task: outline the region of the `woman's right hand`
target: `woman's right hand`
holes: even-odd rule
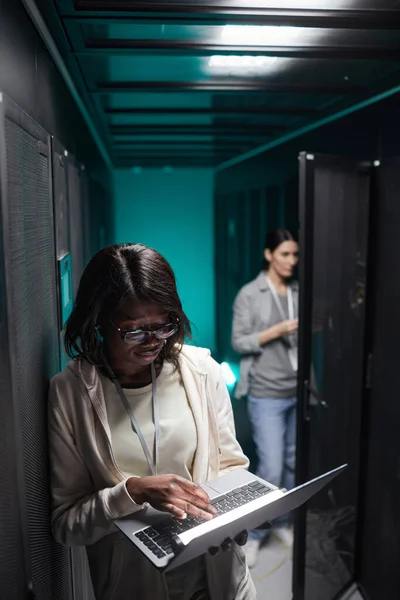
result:
[[[262,346],[283,336],[291,335],[297,331],[298,327],[298,319],[289,319],[278,323],[263,331],[259,333],[258,339],[261,346]]]
[[[151,476],[139,478],[133,477],[129,478],[126,485],[128,492],[134,501],[138,504],[142,504],[147,502],[156,509],[170,513],[179,518],[184,519],[188,514],[210,520],[216,514],[216,510],[210,504],[210,499],[206,493],[201,487],[182,477],[168,474],[169,475]]]
[[[287,335],[291,335],[293,334],[297,331],[298,327],[298,319],[288,319],[290,320],[285,320],[281,322],[277,325],[279,333],[279,337]]]

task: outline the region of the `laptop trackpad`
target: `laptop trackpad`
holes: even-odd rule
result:
[[[255,479],[254,475],[243,469],[235,469],[235,470],[214,480],[208,482],[202,486],[209,495],[212,498],[230,491],[240,486],[247,484]]]
[[[203,484],[201,487],[208,495],[211,500],[219,496],[220,494],[221,493],[212,488],[207,484]]]

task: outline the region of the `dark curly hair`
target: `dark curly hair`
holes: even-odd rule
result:
[[[85,360],[97,366],[104,366],[104,357],[101,343],[96,328],[104,323],[114,312],[119,310],[126,301],[150,301],[158,305],[169,314],[171,319],[177,319],[179,323],[178,331],[167,340],[160,355],[161,358],[177,366],[179,353],[186,337],[191,338],[191,329],[189,321],[183,310],[176,286],[176,281],[172,268],[163,256],[155,250],[142,244],[118,244],[103,248],[89,262],[81,278],[73,310],[67,322],[64,341],[66,352],[71,358]]]

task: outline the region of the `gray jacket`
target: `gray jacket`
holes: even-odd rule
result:
[[[260,332],[268,326],[271,316],[273,297],[266,281],[265,272],[261,271],[256,278],[241,288],[235,300],[233,310],[232,345],[235,351],[242,355],[240,366],[240,378],[235,390],[235,397],[239,399],[248,394],[249,386],[249,376],[256,357],[262,351],[258,338]],[[291,282],[295,313],[298,314],[298,282]]]

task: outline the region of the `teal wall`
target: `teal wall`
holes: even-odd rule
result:
[[[185,312],[192,323],[194,340],[199,345],[215,350],[215,307],[214,262],[213,185],[213,171],[209,169],[192,169],[184,168],[166,172],[161,169],[144,169],[138,173],[128,170],[116,170],[114,176],[115,218],[115,235],[117,243],[128,242],[138,242],[151,246],[163,254],[174,270],[177,280],[178,288]]]

